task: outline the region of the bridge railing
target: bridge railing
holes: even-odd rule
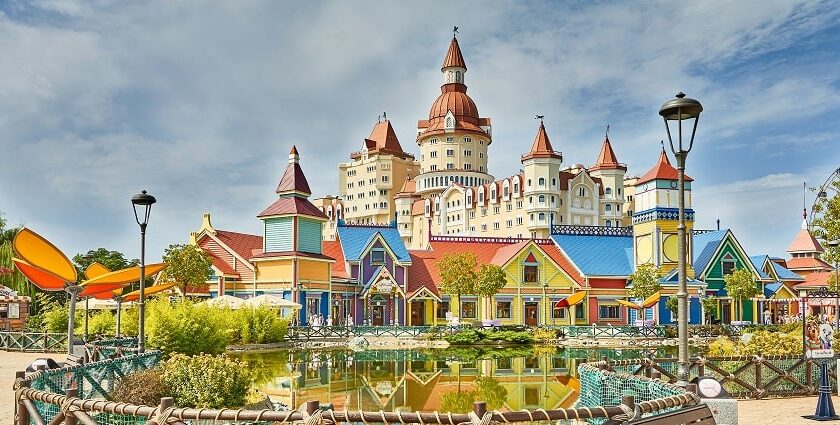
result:
[[[67,333],[48,333],[22,332],[0,331],[0,350],[13,351],[36,352],[61,352],[66,350],[67,344]]]

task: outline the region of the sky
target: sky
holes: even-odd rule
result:
[[[139,258],[139,232],[129,201],[142,188],[157,197],[147,230],[147,260],[158,259],[168,244],[185,243],[208,211],[216,228],[258,234],[262,231],[256,214],[272,203],[291,145],[297,145],[314,197],[338,193],[338,165],[359,149],[381,113],[386,111],[405,150],[416,154],[416,122],[426,118],[441,85],[440,67],[455,26],[468,70],[465,81],[481,115],[493,119],[493,141],[489,153],[489,172],[499,179],[517,172],[537,130],[536,114],[542,115],[554,149],[563,152],[565,163],[593,165],[609,123],[611,143],[620,161],[628,164],[628,174],[642,174],[654,164],[666,131],[657,110],[679,90],[701,101],[705,109],[699,121],[696,143],[688,158],[698,228],[714,228],[716,219],[732,230],[750,254],[782,255],[801,224],[803,185],[819,186],[840,164],[840,5],[834,1],[570,2],[507,1],[409,2],[146,1],[7,0],[0,2],[0,208],[11,225],[25,225],[51,240],[69,256],[101,247],[122,251],[130,258]]]

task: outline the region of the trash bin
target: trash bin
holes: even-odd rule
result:
[[[717,424],[722,425],[737,425],[738,421],[738,409],[737,400],[732,398],[717,379],[709,376],[700,376],[690,381],[691,383],[696,385],[697,393],[700,397],[701,403],[707,404],[711,411]]]

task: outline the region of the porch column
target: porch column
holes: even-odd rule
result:
[[[433,318],[432,322],[432,326],[436,326],[437,324],[437,317],[438,303],[436,299],[433,299],[433,305],[432,318]]]
[[[407,326],[412,326],[412,321],[411,317],[410,310],[408,307],[409,302],[406,299],[406,308],[407,312],[406,317],[406,322]]]

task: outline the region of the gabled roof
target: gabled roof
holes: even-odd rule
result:
[[[443,62],[441,69],[442,70],[448,67],[458,67],[466,69],[467,68],[458,43],[457,38],[453,36],[448,50]]]
[[[821,270],[825,271],[832,270],[832,267],[827,263],[821,259],[809,257],[803,258],[793,258],[786,261],[786,265],[788,269],[793,270]]]
[[[299,156],[295,145],[293,146],[289,156],[289,162],[279,183],[276,190],[276,193],[280,194],[297,192],[306,196],[311,195],[311,191],[305,176],[298,162],[299,160]]]
[[[788,253],[800,252],[811,253],[821,253],[825,252],[818,240],[812,236],[808,229],[807,221],[803,219],[803,222],[799,231],[790,245],[787,249]]]
[[[341,245],[339,241],[322,241],[322,251],[324,255],[334,258],[336,261],[331,265],[332,275],[333,278],[346,279],[350,279],[350,276],[347,272],[345,266],[345,260],[343,254]]]
[[[763,266],[766,263],[764,262],[769,260],[767,255],[759,255],[757,256],[750,256],[749,258],[759,275],[761,280],[770,280],[773,278],[764,271]]]
[[[280,215],[286,215],[295,214],[308,216],[316,218],[327,219],[327,216],[318,208],[307,199],[298,197],[281,197],[270,206],[257,215],[258,218]]]
[[[243,259],[248,260],[254,253],[254,251],[262,249],[263,244],[263,240],[262,236],[241,233],[222,230],[216,230],[215,235],[217,239],[232,250]]]
[[[562,252],[585,276],[613,276],[626,277],[633,273],[633,237],[617,236],[598,236],[557,234],[550,237]]]
[[[804,278],[804,282],[793,286],[795,288],[805,288],[828,287],[828,279],[832,276],[834,272],[828,271],[822,272],[816,272],[807,274]]]
[[[596,163],[589,169],[592,171],[603,169],[618,169],[626,171],[627,169],[626,164],[619,163],[615,154],[612,148],[608,137],[605,137],[603,144]]]
[[[208,252],[211,258],[212,266],[216,268],[221,273],[225,276],[239,277],[240,275],[229,263],[224,261],[215,255],[211,252]]]
[[[385,266],[377,266],[371,274],[368,280],[364,285],[362,291],[359,293],[364,296],[367,294],[375,283],[383,279],[388,279],[394,281],[393,277]],[[403,291],[399,284],[395,284],[395,289],[399,292],[404,296],[406,295]]]
[[[410,158],[414,156],[405,152],[404,151],[389,120],[378,121],[373,128],[368,138],[364,140],[365,147],[369,154],[385,153],[394,155],[403,159]],[[361,156],[361,152],[356,152],[351,155],[351,159],[357,159]]]
[[[775,262],[771,261],[773,268],[780,280],[797,280],[801,281],[805,279],[803,277],[780,265]]]
[[[343,250],[344,257],[349,261],[359,261],[363,254],[365,249],[369,247],[378,234],[381,236],[384,242],[397,258],[397,262],[410,262],[411,258],[400,236],[399,231],[395,228],[390,227],[356,226],[339,226],[337,229],[338,236]]]
[[[412,260],[412,265],[408,269],[407,284],[406,293],[409,298],[419,291],[425,288],[439,298],[440,294],[435,283],[436,278],[438,275],[436,264],[438,260],[438,256],[432,251],[410,251],[410,256]]]
[[[650,181],[659,179],[668,180],[678,180],[678,170],[671,165],[665,150],[663,146],[660,153],[659,159],[656,165],[636,181],[636,185],[638,185]],[[687,182],[693,181],[693,179],[686,174],[683,179]]]
[[[394,197],[411,197],[415,196],[416,188],[416,184],[415,180],[407,176],[401,189]]]
[[[525,155],[521,156],[523,161],[533,158],[554,158],[561,159],[562,155],[559,153],[554,151],[549,139],[545,130],[544,123],[541,121],[536,135],[530,151]]]
[[[720,230],[716,231],[708,232],[693,235],[693,267],[697,276],[704,271],[726,234],[728,230]]]

